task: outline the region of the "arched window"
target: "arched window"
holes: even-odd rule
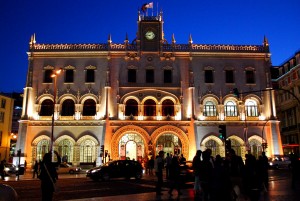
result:
[[[61,141],[58,146],[58,152],[62,158],[62,161],[65,162],[73,162],[73,147],[72,143],[67,139],[65,139]]]
[[[130,99],[126,101],[125,112],[125,116],[129,116],[133,115],[134,116],[138,116],[138,103],[137,101],[133,99]]]
[[[162,103],[162,116],[174,116],[174,105],[173,101],[172,101],[168,99],[166,101],[165,99]]]
[[[144,116],[156,116],[156,102],[154,100],[150,99],[149,99],[145,101],[144,104]]]
[[[92,99],[87,99],[86,101],[85,99],[83,106],[83,110],[82,115],[85,116],[94,116],[96,113],[96,104],[94,100]]]
[[[37,155],[36,159],[38,160],[42,160],[45,154],[49,152],[49,140],[43,139],[39,142],[38,141],[37,148]]]
[[[43,101],[41,105],[41,108],[39,114],[41,116],[51,116],[53,115],[53,111],[54,105],[52,100],[48,99],[47,99]]]
[[[88,139],[86,140],[85,141],[81,143],[80,148],[80,162],[93,162],[95,159],[95,143],[91,140]]]
[[[232,101],[228,101],[227,103],[226,101],[225,108],[225,116],[237,116],[237,110],[236,103]]]
[[[257,103],[255,101],[251,100],[247,100],[245,104],[246,114],[246,116],[251,116],[253,117],[258,116],[258,112]]]
[[[75,104],[73,100],[69,99],[66,100],[62,103],[61,116],[73,116],[75,112]]]
[[[215,156],[219,154],[220,156],[220,148],[217,142],[216,141],[211,139],[212,140],[207,141],[205,144],[205,148],[207,149],[211,149],[212,153],[211,155],[215,157]]]
[[[259,140],[253,139],[249,141],[250,149],[251,154],[257,158],[261,155],[262,151],[262,149],[261,142],[257,141]]]
[[[241,146],[242,148],[242,146],[237,140],[230,138],[231,142],[231,148],[235,151],[236,155],[241,156],[242,156]]]
[[[215,104],[211,101],[207,101],[204,106],[204,116],[217,116],[216,108]]]
[[[162,135],[158,138],[158,139],[156,143],[156,147],[155,151],[157,155],[159,152],[160,151],[164,151],[165,153],[169,153],[174,155],[178,155],[182,154],[182,143],[180,139],[175,135],[171,133],[166,133]]]

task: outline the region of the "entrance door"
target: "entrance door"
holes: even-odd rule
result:
[[[182,144],[180,140],[176,135],[172,134],[162,134],[158,139],[156,143],[156,154],[157,156],[159,151],[163,151],[166,153],[168,153],[174,155],[179,155],[181,154]]]
[[[138,134],[133,134],[129,133],[123,135],[119,142],[119,158],[123,160],[128,159],[132,160],[136,160],[142,162],[142,161],[144,157],[144,153],[145,147],[144,142],[140,135]]]
[[[132,160],[136,160],[137,158],[137,147],[135,142],[134,141],[130,141],[126,143],[126,159]]]

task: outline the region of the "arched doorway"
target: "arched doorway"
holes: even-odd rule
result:
[[[139,134],[131,133],[127,133],[122,136],[119,142],[119,158],[122,160],[128,159],[131,160],[136,160],[140,162],[142,162],[144,157],[145,150],[145,146],[144,142],[142,138]]]
[[[178,136],[175,135],[170,133],[165,133],[160,136],[156,142],[155,153],[157,156],[159,151],[164,151],[165,153],[169,153],[173,155],[180,155],[182,152],[182,143]]]

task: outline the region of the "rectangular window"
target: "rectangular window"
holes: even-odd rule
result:
[[[172,70],[164,70],[164,83],[172,83]]]
[[[74,70],[72,69],[67,69],[69,70],[65,70],[65,83],[73,83],[74,81]]]
[[[255,78],[254,71],[253,70],[249,70],[247,71],[246,72],[246,83],[249,84],[254,84],[255,82]]]
[[[5,113],[4,112],[0,112],[0,122],[4,122],[4,117]]]
[[[146,72],[146,83],[154,83],[154,70],[152,69],[147,69]]]
[[[5,99],[1,99],[1,108],[5,108],[6,104],[6,100]]]
[[[51,75],[53,74],[53,70],[48,70],[50,69],[44,71],[44,83],[52,83],[52,79]]]
[[[234,71],[232,70],[228,70],[224,71],[226,72],[225,77],[226,75],[226,83],[234,83]]]
[[[205,83],[213,83],[214,82],[213,75],[213,71],[211,70],[205,70]]]
[[[86,82],[89,83],[95,82],[95,70],[93,69],[87,69],[86,72]]]
[[[135,83],[136,83],[136,69],[128,69],[128,82]]]

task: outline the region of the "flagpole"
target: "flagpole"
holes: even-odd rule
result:
[[[158,1],[157,4],[157,14],[156,14],[158,17]]]

